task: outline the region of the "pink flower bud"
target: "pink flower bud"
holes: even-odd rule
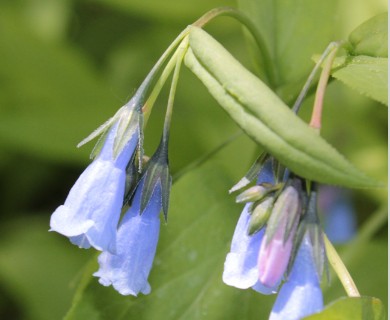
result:
[[[259,277],[259,281],[264,285],[268,287],[273,287],[280,282],[285,272],[290,258],[294,237],[298,224],[301,211],[301,205],[298,190],[292,186],[289,186],[282,192],[276,201],[269,220],[264,238],[261,245],[258,259]]]

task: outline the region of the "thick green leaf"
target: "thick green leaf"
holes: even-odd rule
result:
[[[75,299],[74,304],[67,316],[66,320],[85,319],[142,319],[146,320],[163,319],[169,320],[178,319],[232,319],[267,319],[274,297],[264,297],[251,290],[242,291],[225,285],[222,281],[222,275],[224,260],[228,251],[235,224],[237,220],[242,206],[234,204],[234,198],[227,193],[235,178],[231,177],[223,170],[218,162],[211,162],[189,173],[175,183],[172,190],[168,225],[162,226],[156,259],[149,279],[152,289],[151,295],[134,298],[130,296],[124,297],[112,289],[99,285],[97,279],[90,276],[97,268],[97,263],[92,263],[86,273]]]
[[[361,55],[352,57],[347,56],[336,59],[332,76],[341,81],[353,89],[386,105],[388,102],[388,58],[375,57]]]
[[[335,184],[350,187],[372,187],[378,185],[355,169],[351,164],[312,129],[300,119],[262,82],[247,70],[224,49],[220,44],[204,31],[198,28],[192,28],[190,34],[190,47],[185,58],[186,65],[200,78],[212,95],[240,127],[250,136],[281,162],[297,174],[308,179],[330,184]]]
[[[335,27],[334,18],[337,1],[333,0],[327,1],[299,0],[238,0],[239,8],[246,13],[257,27],[258,31],[262,34],[267,47],[273,60],[273,68],[276,76],[275,83],[270,86],[277,91],[285,101],[290,102],[293,98],[297,96],[313,65],[310,60],[310,58],[314,52],[322,52],[329,42],[333,40]],[[264,62],[259,60],[260,68],[264,69]],[[261,55],[257,53],[255,57],[258,60]],[[253,50],[258,50],[255,46]]]
[[[384,307],[382,303],[379,299],[368,297],[354,298],[350,298],[344,297],[332,303],[325,308],[321,313],[317,314],[304,318],[306,320],[375,320],[385,320],[385,314]]]
[[[354,55],[365,55],[375,57],[388,57],[388,13],[383,13],[372,18],[362,24],[358,27],[351,33],[349,37],[349,41],[352,47],[350,52]]]

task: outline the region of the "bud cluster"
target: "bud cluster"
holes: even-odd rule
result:
[[[283,297],[282,292],[293,289],[300,292],[308,299],[305,303],[313,299],[312,309],[304,306],[304,299],[300,302],[302,311],[297,313],[295,309],[294,316],[302,317],[322,309],[322,294],[319,286],[322,276],[326,259],[323,236],[317,213],[317,196],[316,185],[309,182],[291,173],[272,157],[267,155],[259,157],[246,176],[230,191],[235,191],[244,187],[257,177],[256,184],[242,192],[235,198],[238,203],[246,203],[238,223],[233,238],[230,253],[226,257],[223,279],[225,283],[242,289],[251,288],[263,294],[275,293],[280,290],[279,296]],[[288,319],[289,308],[274,308],[269,319]],[[306,297],[305,288],[316,288],[316,295],[311,297],[308,292]],[[278,298],[276,304],[280,304],[282,298]]]

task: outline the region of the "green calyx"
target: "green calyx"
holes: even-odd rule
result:
[[[165,221],[167,221],[168,208],[169,204],[169,197],[172,179],[169,173],[168,154],[168,148],[167,143],[161,140],[160,144],[156,151],[152,157],[147,164],[142,179],[144,179],[142,194],[141,199],[141,207],[140,211],[142,215],[157,185],[160,184],[161,190],[161,200]]]

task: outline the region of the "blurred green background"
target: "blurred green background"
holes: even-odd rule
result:
[[[127,101],[161,54],[180,31],[208,10],[221,5],[238,6],[233,0],[164,1],[142,0],[108,0],[88,1],[54,0],[0,0],[0,299],[0,319],[60,319],[69,308],[83,268],[94,252],[78,249],[57,234],[47,232],[51,212],[64,201],[69,189],[87,164],[92,144],[76,150],[76,144],[102,123]],[[355,93],[340,83],[332,83],[327,91],[323,135],[361,170],[383,182],[387,180],[387,108]],[[177,177],[192,163],[213,150],[240,130],[217,105],[200,83],[187,69],[183,68],[178,89],[173,120],[170,150],[171,173]],[[387,299],[387,227],[383,226],[366,247],[349,259],[361,293]],[[343,39],[358,25],[375,14],[387,11],[387,1],[342,0],[335,2],[334,19],[329,23],[337,26],[331,39],[324,39],[325,44],[332,40]],[[213,165],[227,174],[226,190],[243,175],[258,152],[258,146],[241,134],[213,158]],[[206,29],[250,69],[256,72],[252,65],[253,56],[238,23],[228,18],[219,18]],[[386,204],[387,192],[383,190],[354,191],[354,199],[360,227],[364,225],[371,213]],[[145,152],[150,155],[159,141],[167,95],[165,90],[159,99],[146,129]],[[313,98],[309,98],[303,109],[302,117],[307,118]],[[332,297],[343,295],[342,290],[336,285],[329,290]],[[233,227],[241,208],[236,207],[237,215],[229,218]],[[312,67],[312,61],[307,59],[307,71]],[[195,193],[188,201],[198,202]],[[306,41],[295,34],[297,43]]]

